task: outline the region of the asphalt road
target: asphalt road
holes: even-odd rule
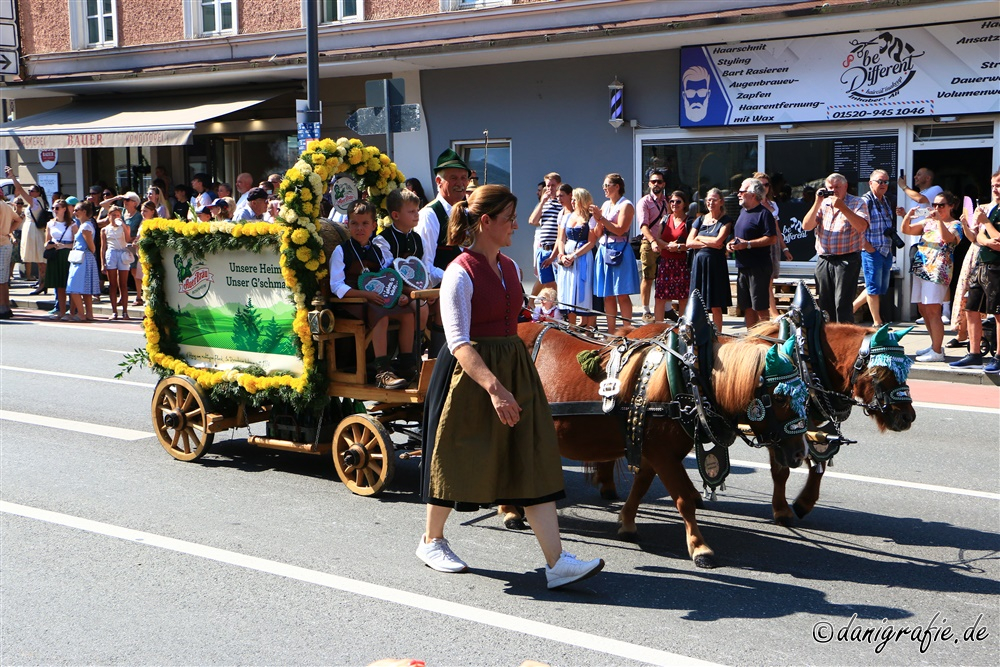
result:
[[[929,406],[924,398],[910,432],[882,434],[857,410],[844,430],[860,442],[841,452],[827,474],[818,508],[789,530],[770,521],[770,481],[764,453],[736,443],[727,491],[698,514],[702,530],[721,563],[716,570],[697,569],[685,553],[683,524],[658,481],[639,512],[640,543],[616,540],[615,503],[601,502],[576,462],[564,461],[569,499],[559,507],[565,547],[583,557],[605,557],[606,571],[581,585],[554,593],[545,589],[541,555],[530,533],[506,531],[491,513],[453,516],[447,531],[455,549],[473,568],[468,574],[442,575],[422,566],[413,554],[423,521],[414,462],[400,460],[393,488],[378,499],[353,496],[341,485],[326,458],[256,449],[245,444],[246,430],[219,435],[211,452],[196,464],[169,458],[153,436],[149,412],[155,378],[145,370],[111,382],[122,353],[144,343],[138,325],[71,325],[16,321],[0,324],[0,664],[362,665],[386,657],[419,657],[431,665],[516,665],[529,658],[557,665],[692,664],[698,661],[732,665],[1000,664],[1000,537],[1000,410]],[[922,395],[952,403],[950,384],[922,386]],[[804,476],[794,474],[789,487],[796,493]]]

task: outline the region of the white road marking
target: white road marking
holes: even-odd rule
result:
[[[6,513],[163,549],[287,578],[426,611],[540,638],[588,650],[655,665],[674,665],[707,666],[717,664],[643,646],[536,621],[370,583],[213,547],[31,507],[0,501],[0,511]]]
[[[914,408],[927,408],[970,412],[992,414],[1000,417],[1000,406],[993,408],[974,406],[955,405],[949,404],[922,402],[913,402]]]
[[[974,497],[993,500],[1000,500],[1000,493],[994,493],[913,482],[833,472],[828,469],[822,474],[826,477],[837,478],[866,483],[899,487]],[[770,464],[751,461],[731,460],[731,465],[739,465],[766,470],[770,470]],[[802,474],[808,474],[809,470],[807,466],[791,469],[791,473]],[[693,454],[687,457],[694,459]]]
[[[115,354],[125,355],[132,354],[133,351],[114,350],[108,349],[101,349],[101,351],[110,353]]]
[[[144,383],[118,379],[89,376],[67,373],[60,371],[49,371],[4,365],[0,365],[0,370],[52,376],[74,379],[80,379],[90,381],[125,385],[150,388],[155,388],[156,383]]]
[[[45,327],[56,327],[62,329],[70,329],[86,331],[115,332],[139,335],[145,337],[145,331],[140,327],[133,329],[125,329],[116,327],[110,328],[94,327],[97,322],[85,323],[79,323],[48,321],[43,322],[35,322],[34,325]]]
[[[128,441],[135,441],[153,437],[155,433],[104,425],[17,412],[5,410],[0,410],[0,420],[15,422],[88,434]]]

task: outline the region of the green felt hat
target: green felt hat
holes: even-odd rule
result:
[[[434,170],[435,174],[445,169],[453,168],[464,169],[471,175],[471,171],[468,166],[455,151],[451,149],[446,149],[438,158]]]

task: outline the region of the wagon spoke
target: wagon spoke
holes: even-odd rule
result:
[[[176,449],[180,438],[180,434],[181,434],[180,430],[175,430],[171,438],[171,447]]]
[[[167,408],[171,411],[175,409],[177,404],[176,398],[174,394],[170,392],[165,392],[163,395]]]
[[[355,484],[359,487],[364,486],[364,475],[362,469],[357,469],[353,472],[355,472]]]
[[[363,472],[367,483],[368,487],[374,486],[376,478],[370,470],[366,468]]]
[[[202,413],[200,409],[196,407],[194,410],[191,410],[184,413],[185,417],[189,420],[194,421],[198,421],[198,419]]]
[[[180,407],[180,411],[187,411],[191,406],[194,401],[194,396],[193,392],[188,391],[181,396],[179,391],[179,400],[182,399]]]
[[[191,435],[189,429],[184,429],[182,432],[183,436],[184,450],[185,454],[191,454]]]

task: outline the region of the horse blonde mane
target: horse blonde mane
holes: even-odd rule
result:
[[[730,415],[735,415],[743,412],[753,399],[764,367],[767,349],[761,345],[739,341],[717,346],[712,373],[712,383],[719,408]]]

